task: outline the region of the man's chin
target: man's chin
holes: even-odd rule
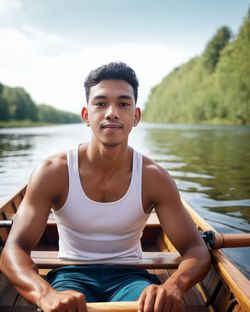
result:
[[[109,148],[114,148],[120,145],[120,141],[119,143],[115,142],[105,142],[103,143],[104,147]]]

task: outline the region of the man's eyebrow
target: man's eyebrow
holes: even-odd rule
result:
[[[108,97],[101,95],[97,95],[96,97],[95,95],[93,99],[105,99]]]
[[[133,97],[132,96],[126,95],[121,95],[117,98],[122,99],[131,99],[132,101]]]
[[[122,95],[118,96],[118,99],[128,99],[132,100],[134,98],[132,96],[126,95]],[[94,100],[99,99],[107,99],[107,97],[103,95],[98,95],[93,97]]]

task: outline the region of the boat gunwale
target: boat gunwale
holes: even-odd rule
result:
[[[210,252],[212,260],[212,264],[215,268],[217,272],[220,276],[225,282],[228,286],[238,301],[241,306],[243,306],[246,311],[250,311],[250,282],[244,274],[238,269],[237,265],[230,260],[221,250],[217,249],[211,249]],[[201,230],[206,231],[211,230],[217,232],[208,222],[204,219],[186,202],[182,200],[183,205],[187,210],[195,223]],[[240,283],[238,282],[240,279]]]

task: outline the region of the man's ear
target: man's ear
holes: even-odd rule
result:
[[[139,122],[141,118],[141,109],[138,107],[136,107],[135,110],[135,116],[134,123],[134,127],[136,127]]]
[[[83,122],[87,125],[85,126],[90,126],[89,120],[88,117],[88,112],[87,107],[83,106],[85,107],[82,108],[81,115]]]

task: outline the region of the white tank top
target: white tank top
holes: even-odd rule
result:
[[[133,166],[131,179],[129,187],[125,195],[117,201],[111,202],[97,202],[87,197],[82,187],[79,175],[78,160],[78,148],[70,150],[67,154],[67,158],[69,175],[69,189],[67,198],[64,204],[58,211],[54,211],[54,214],[58,229],[59,237],[59,252],[58,257],[67,259],[80,260],[92,263],[108,262],[109,263],[130,263],[138,261],[142,257],[142,252],[140,240],[142,232],[149,215],[144,212],[142,202],[142,155],[134,150],[133,155]]]

